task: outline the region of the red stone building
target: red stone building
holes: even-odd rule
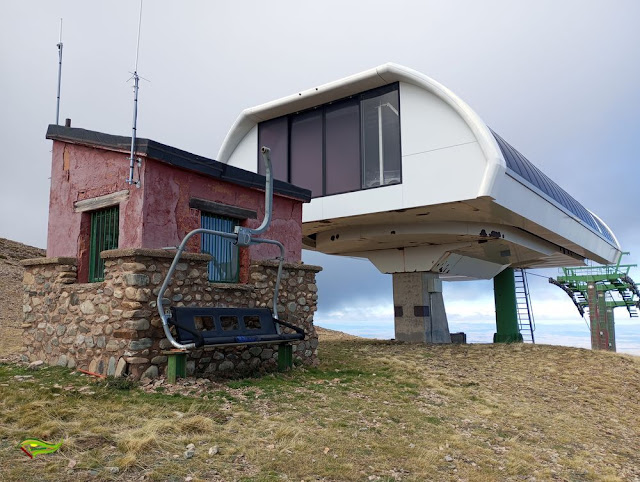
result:
[[[150,140],[137,139],[135,156],[141,160],[134,179],[141,181],[139,187],[128,184],[130,139],[77,128],[50,125],[46,136],[53,141],[47,259],[26,260],[24,310],[25,358],[78,367],[109,375],[157,376],[167,364],[161,350],[168,348],[154,303],[173,254],[163,248],[178,245],[187,232],[200,227],[232,232],[235,225],[258,227],[264,215],[265,177]],[[166,295],[174,305],[246,307],[270,306],[275,272],[273,259],[279,254],[276,246],[262,245],[240,248],[221,238],[208,235],[195,237]],[[263,237],[280,241],[285,247],[285,271],[278,305],[281,318],[304,327],[309,336],[294,347],[294,357],[305,363],[315,363],[317,340],[312,320],[317,300],[315,277],[320,268],[301,264],[302,204],[310,199],[310,191],[275,180],[272,223]],[[269,347],[258,349],[197,350],[190,355],[189,371],[207,374],[231,370],[253,370],[274,365],[275,353]]]
[[[147,139],[137,139],[136,154],[142,161],[138,172],[140,189],[128,184],[130,138],[99,133],[82,129],[50,125],[46,136],[53,141],[50,203],[47,248],[47,257],[76,257],[78,261],[78,281],[89,281],[91,218],[97,211],[116,206],[118,210],[118,249],[139,248],[157,249],[178,245],[187,232],[202,226],[202,212],[227,219],[231,219],[244,226],[257,227],[264,215],[264,177]],[[302,203],[310,200],[310,191],[276,180],[274,188],[274,212],[271,227],[264,237],[277,239],[286,246],[286,261],[299,262],[301,258],[302,220]],[[239,282],[248,282],[248,267],[250,260],[273,258],[278,252],[273,246],[257,245],[240,253]],[[195,242],[189,251],[200,252]]]

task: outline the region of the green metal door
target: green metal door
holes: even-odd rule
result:
[[[90,252],[89,259],[89,282],[98,282],[104,280],[104,260],[100,258],[100,252],[118,248],[119,205],[91,212]]]

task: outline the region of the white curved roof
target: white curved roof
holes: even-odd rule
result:
[[[387,63],[375,68],[276,100],[244,110],[233,124],[218,153],[217,160],[226,163],[237,146],[244,137],[257,123],[306,109],[391,83],[401,81],[424,89],[439,97],[454,109],[472,130],[487,160],[490,164],[486,172],[479,195],[489,195],[494,182],[499,172],[504,171],[506,164],[494,137],[485,123],[466,103],[446,87],[425,75],[414,70],[394,63]]]
[[[531,251],[518,257],[523,266],[557,266],[574,264],[580,256],[604,263],[614,263],[620,257],[621,247],[609,227],[597,216],[585,208],[488,127],[466,103],[445,86],[417,71],[389,62],[372,69],[245,110],[240,115],[225,138],[217,157],[221,163],[238,163],[238,152],[246,153],[257,152],[257,146],[246,147],[248,138],[257,143],[256,125],[261,122],[302,111],[393,83],[408,84],[406,91],[427,91],[449,107],[465,124],[473,136],[485,162],[474,174],[465,172],[467,188],[462,195],[453,193],[451,184],[441,200],[433,196],[416,196],[417,186],[409,174],[403,182],[402,190],[398,185],[379,188],[375,194],[368,190],[317,198],[303,209],[304,234],[318,240],[314,247],[322,251],[337,248],[337,242],[321,246],[324,235],[333,228],[352,229],[354,224],[376,226],[384,212],[395,213],[385,218],[383,222],[414,223],[420,206],[428,207],[429,219],[443,221],[482,222],[499,223],[506,227],[510,226],[555,244],[560,251],[554,255],[537,250],[537,261],[523,262],[533,255]],[[375,235],[365,249],[395,249],[406,245],[380,241]],[[434,124],[417,119],[415,124],[418,132],[434,128]],[[405,157],[412,157],[414,152],[403,152],[403,169],[413,169],[419,163],[415,159],[405,166]],[[343,252],[336,250],[335,254],[345,254],[356,249],[354,245],[345,244]],[[466,253],[472,257],[484,256],[476,247]],[[446,237],[437,242],[433,236],[427,244],[445,245]],[[448,161],[439,165],[438,170],[449,169]],[[460,172],[451,172],[450,177],[460,177]],[[418,244],[407,237],[403,242]],[[408,111],[408,106],[403,103],[401,111]],[[367,236],[359,235],[360,245]],[[461,212],[472,207],[473,213]],[[349,239],[345,230],[342,239]],[[439,210],[435,206],[450,206]],[[423,217],[419,222],[429,222]]]

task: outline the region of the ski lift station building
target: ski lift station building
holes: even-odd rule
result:
[[[411,341],[446,342],[450,340],[441,291],[441,280],[494,279],[497,319],[496,341],[512,341],[520,338],[515,315],[513,268],[536,268],[584,265],[586,258],[604,264],[618,262],[622,250],[611,229],[594,213],[589,211],[490,128],[465,102],[444,86],[422,74],[391,63],[243,111],[227,135],[217,156],[218,161],[260,174],[264,169],[259,156],[260,145],[270,146],[276,178],[310,190],[313,199],[303,207],[303,247],[325,253],[369,259],[381,272],[393,274],[396,339]]]

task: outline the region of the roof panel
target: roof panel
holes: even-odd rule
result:
[[[517,177],[523,179],[543,193],[551,199],[581,220],[596,233],[601,234],[608,240],[615,243],[615,241],[609,230],[601,223],[585,208],[557,184],[546,175],[500,136],[492,130],[491,131],[499,146],[505,160],[508,170]]]

